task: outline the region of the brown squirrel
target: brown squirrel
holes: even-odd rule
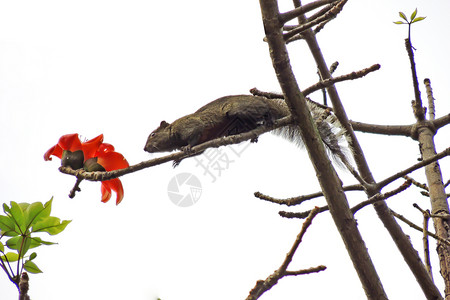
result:
[[[170,124],[165,121],[161,122],[160,126],[149,135],[144,150],[151,153],[158,152],[172,151],[178,149],[187,150],[194,146],[216,138],[247,132],[259,126],[270,125],[276,120],[290,115],[289,108],[283,99],[271,99],[260,96],[246,95],[235,95],[233,96],[226,96],[215,100],[198,109],[195,113],[179,118]],[[347,167],[351,166],[347,157],[345,149],[341,144],[345,139],[345,132],[335,116],[325,109],[314,102],[308,101],[309,108],[314,119],[323,142],[335,161]],[[303,143],[298,125],[289,125],[273,130],[272,132],[294,142],[298,145],[303,145]]]

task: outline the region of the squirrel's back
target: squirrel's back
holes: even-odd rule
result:
[[[270,125],[276,120],[291,115],[284,99],[271,99],[259,96],[245,95],[235,95],[222,97],[211,102],[198,109],[196,112],[178,119],[170,124],[162,120],[160,126],[154,131],[149,136],[144,150],[148,152],[161,152],[190,147],[220,137],[247,132],[259,126]],[[336,162],[340,162],[349,167],[346,151],[347,147],[343,143],[345,139],[345,132],[335,116],[327,109],[323,108],[309,100],[308,105],[319,132],[322,140]],[[280,135],[299,145],[304,145],[298,125],[293,124],[273,130],[274,134]]]

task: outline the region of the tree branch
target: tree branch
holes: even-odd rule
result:
[[[62,173],[75,176],[79,179],[85,179],[91,181],[100,181],[109,180],[147,168],[171,161],[180,161],[183,159],[201,154],[208,148],[215,148],[226,145],[235,144],[248,140],[256,139],[259,135],[287,125],[292,123],[292,118],[289,116],[278,120],[271,126],[262,126],[248,132],[230,136],[218,138],[192,147],[191,151],[188,153],[181,151],[161,157],[142,162],[131,166],[127,168],[106,172],[88,172],[82,169],[74,170],[69,167],[60,167],[59,169]]]
[[[304,5],[300,7],[294,9],[285,13],[280,14],[280,21],[283,25],[284,24],[295,18],[299,17],[298,16],[318,8],[325,5],[334,3],[339,1],[341,0],[319,0]]]
[[[318,16],[320,15],[315,16],[315,19],[309,18],[311,19],[306,19],[306,22],[294,28],[283,35],[284,39],[284,40],[288,40],[296,35],[301,33],[320,23],[327,21],[334,18],[340,13],[347,1],[348,0],[343,0],[341,1],[340,1],[335,5],[331,7],[325,12],[324,11],[323,15]],[[298,14],[298,16],[302,15],[304,14]]]
[[[323,196],[323,192],[318,192],[307,195],[305,195],[284,199],[277,199],[263,194],[259,192],[254,192],[254,196],[262,200],[266,200],[266,201],[278,204],[283,205],[291,206],[298,205],[308,200],[309,200]],[[363,186],[359,184],[354,184],[356,185],[344,186],[343,189],[345,191],[363,191],[364,187]]]
[[[423,239],[424,255],[425,265],[429,274],[431,278],[433,278],[432,273],[432,269],[431,265],[429,248],[428,233],[428,224],[430,217],[430,211],[421,209],[418,204],[414,203],[413,206],[419,210],[423,215]]]
[[[335,224],[342,238],[368,298],[388,299],[385,293],[357,226],[356,221],[351,214],[345,194],[342,189],[342,184],[333,167],[327,155],[303,95],[300,90],[291,66],[284,38],[281,30],[283,25],[279,22],[279,10],[276,0],[260,0],[264,28],[274,69],[278,80],[293,118],[299,125],[305,145],[316,172],[320,184]],[[296,7],[300,6],[297,0]]]
[[[405,45],[408,55],[410,62],[412,76],[413,84],[415,99],[412,103],[414,114],[415,118],[416,116],[417,121],[421,121],[425,119],[425,109],[422,105],[422,102],[419,87],[417,76],[416,68],[414,58],[413,48],[410,42],[409,38],[408,38],[406,39],[405,40]]]
[[[281,266],[264,280],[258,280],[254,288],[250,291],[249,295],[245,300],[256,300],[263,294],[277,284],[278,280],[286,276],[291,275],[295,275],[308,274],[313,272],[317,272],[327,269],[323,266],[320,266],[313,268],[305,270],[295,271],[287,271],[287,268],[291,262],[295,253],[297,250],[301,242],[304,235],[311,224],[318,211],[317,207],[312,210],[307,218],[303,224],[300,231],[295,240],[291,248],[287,254],[285,259],[282,263]]]
[[[433,93],[432,91],[430,79],[426,78],[425,80],[424,78],[424,84],[425,84],[428,102],[428,110],[429,120],[434,120],[435,118],[435,109]]]
[[[397,213],[391,209],[390,208],[390,212],[398,219],[402,221],[408,225],[412,228],[417,230],[421,232],[423,232],[423,228],[422,228],[419,226],[410,221],[402,215]],[[450,242],[440,237],[433,233],[428,231],[427,234],[432,237],[441,242],[449,246],[450,246]]]

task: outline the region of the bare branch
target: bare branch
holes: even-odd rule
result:
[[[442,158],[450,155],[450,147],[448,148],[447,148],[443,151],[429,158],[425,159],[418,163],[413,165],[408,168],[393,175],[377,183],[377,187],[381,188],[391,183],[399,178],[404,176],[418,169],[428,165]]]
[[[265,195],[259,192],[255,192],[254,195],[256,197],[266,201],[278,204],[283,205],[291,206],[298,205],[308,200],[309,200],[323,196],[323,192],[318,192],[307,195],[298,196],[285,199],[279,199],[271,197],[267,195]],[[343,189],[345,191],[362,191],[364,190],[363,186],[359,184],[354,184],[356,185],[344,186]]]
[[[361,78],[372,72],[379,70],[382,67],[378,64],[375,64],[367,68],[336,77],[327,79],[319,82],[307,88],[302,91],[303,95],[306,96],[318,90],[323,89],[332,85],[335,83],[341,82],[349,80],[353,80]],[[265,92],[258,90],[255,86],[255,88],[250,89],[250,93],[256,96],[262,96],[271,99],[282,99],[284,98],[283,94],[270,92]],[[332,112],[332,108],[321,104],[311,100],[308,97],[307,99],[320,107],[324,109],[330,109]]]
[[[428,233],[428,222],[430,218],[430,211],[421,209],[418,204],[414,203],[413,206],[419,210],[423,215],[423,239],[424,255],[425,265],[429,274],[431,278],[433,278],[431,265],[429,248]]]
[[[299,34],[312,27],[318,24],[329,20],[335,18],[341,11],[344,5],[346,4],[347,0],[342,0],[335,5],[329,9],[322,15],[318,16],[317,15],[315,19],[307,19],[307,22],[298,26],[284,34],[283,36],[286,41],[298,34]],[[298,14],[301,15],[303,14]]]
[[[256,139],[260,135],[266,132],[272,131],[273,129],[285,126],[291,123],[292,121],[291,117],[285,117],[274,122],[273,126],[262,126],[250,131],[236,135],[218,138],[193,147],[189,153],[181,151],[165,156],[153,159],[136,164],[124,169],[117,170],[106,172],[87,172],[81,169],[79,170],[74,170],[68,167],[60,167],[59,170],[63,173],[75,176],[80,179],[85,179],[91,181],[100,181],[109,180],[115,178],[157,165],[171,161],[177,161],[203,153],[208,148],[215,148],[226,145],[235,144],[248,140]]]
[[[414,115],[418,121],[421,121],[425,119],[425,109],[422,105],[422,102],[419,87],[417,76],[416,68],[414,58],[413,48],[411,44],[409,39],[405,39],[405,45],[410,61],[413,83],[415,98],[412,102],[413,109],[414,113]]]
[[[395,189],[391,191],[381,194],[379,193],[360,203],[351,208],[351,212],[354,214],[361,209],[366,206],[380,201],[385,200],[405,190],[411,186],[411,181],[407,180],[402,185]],[[299,212],[291,212],[279,211],[280,216],[287,218],[298,218],[302,219],[308,216],[311,211]],[[327,205],[319,208],[319,213],[330,210]]]
[[[390,208],[390,212],[398,219],[402,221],[411,227],[421,232],[424,231],[422,230],[424,229],[419,226],[410,221],[402,215],[397,213],[391,209]],[[450,246],[450,242],[440,237],[433,233],[428,231],[427,234],[437,240],[449,246]]]
[[[352,80],[361,78],[372,72],[379,70],[381,67],[379,64],[375,64],[370,67],[344,75],[333,78],[326,79],[319,82],[314,85],[307,88],[303,90],[303,94],[306,96],[318,90],[323,89],[332,85],[335,83],[344,81],[348,80]]]
[[[370,204],[372,204],[378,201],[385,200],[404,191],[405,190],[410,187],[412,182],[410,180],[406,180],[402,185],[395,189],[389,192],[387,192],[383,194],[377,194],[371,197],[367,200],[360,203],[353,207],[351,210],[354,214],[359,210],[364,207]]]
[[[425,84],[428,102],[428,110],[429,120],[434,120],[435,118],[435,107],[434,103],[435,99],[434,99],[430,81],[431,80],[427,78],[425,79],[424,80],[424,84]]]
[[[413,183],[412,184],[418,187],[427,191],[429,191],[429,190],[426,184],[417,182],[417,181],[410,177],[405,175],[406,176],[403,176],[404,179],[409,180]]]
[[[285,272],[285,276],[294,276],[308,274],[315,273],[326,270],[326,266],[321,265],[319,266],[301,270],[295,271],[287,271]]]
[[[299,17],[298,16],[318,8],[325,5],[334,3],[339,1],[341,0],[318,0],[320,1],[315,1],[294,9],[285,13],[280,14],[280,23],[284,24],[295,18]],[[327,9],[328,10],[332,8],[332,6]]]
[[[318,213],[319,209],[317,207],[312,210],[307,218],[303,224],[300,231],[295,240],[290,250],[286,255],[286,257],[279,268],[276,270],[264,280],[258,280],[254,288],[250,291],[249,295],[245,300],[254,300],[259,298],[263,294],[270,289],[283,277],[289,275],[295,275],[308,274],[314,272],[318,272],[327,268],[323,266],[316,267],[307,270],[295,271],[287,271],[287,268],[291,262],[295,253],[297,250],[301,242],[304,235],[311,224],[313,219]]]

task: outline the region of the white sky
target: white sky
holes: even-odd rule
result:
[[[91,1],[0,1],[0,138],[3,142],[0,179],[1,202],[44,202],[54,196],[53,215],[73,221],[61,235],[49,239],[60,245],[38,248],[36,262],[45,273],[31,276],[30,293],[32,299],[135,299],[244,299],[257,280],[263,279],[279,267],[301,226],[301,221],[281,219],[277,211],[287,209],[253,198],[253,192],[260,191],[275,197],[289,197],[318,191],[318,185],[306,152],[272,135],[265,135],[245,150],[239,158],[229,148],[220,149],[235,161],[213,182],[193,160],[183,161],[177,170],[166,164],[123,177],[125,197],[120,206],[100,203],[100,183],[82,182],[82,191],[72,200],[67,196],[75,181],[73,177],[58,173],[59,160],[44,162],[42,155],[64,134],[76,132],[89,139],[101,133],[133,164],[156,156],[143,151],[147,136],[163,119],[170,122],[221,96],[244,93],[253,87],[268,91],[279,91],[265,42],[258,1],[227,1],[225,5],[216,1]],[[380,62],[381,70],[360,80],[338,84],[338,89],[350,119],[383,124],[408,124],[414,121],[410,107],[413,92],[404,42],[408,27],[395,25],[400,10],[409,15],[417,7],[426,20],[413,25],[413,38],[420,82],[428,76],[433,86],[438,117],[450,112],[448,75],[450,46],[448,40],[450,2],[444,0],[424,1],[361,1],[350,1],[339,17],[327,26],[319,36],[319,42],[329,64],[338,60],[340,65],[335,75],[342,75]],[[290,269],[308,268],[322,264],[329,268],[319,274],[283,279],[260,299],[363,299],[364,293],[329,214],[318,215],[306,235]],[[423,295],[381,223],[370,206],[356,215],[360,229],[390,299],[424,299]],[[359,134],[360,140],[376,179],[381,179],[416,162],[419,156],[417,142],[408,139]],[[190,208],[178,208],[168,199],[167,186],[172,177],[182,172],[192,173],[200,179],[203,189],[199,202]],[[300,42],[290,46],[291,58],[300,85],[303,89],[316,82],[316,68],[304,44]],[[411,187],[402,197],[388,201],[392,208],[421,225],[421,214],[411,206],[415,201],[423,208],[429,208],[428,200]],[[18,293],[3,273],[0,277],[0,299],[16,299]],[[448,147],[449,129],[439,131],[436,140],[438,151]],[[422,256],[421,234],[404,227],[417,249]],[[288,211],[302,211],[325,202],[320,198]],[[436,255],[433,250],[434,277],[442,290]],[[352,204],[366,199],[361,192],[348,194]],[[449,162],[443,159],[444,180],[449,179]],[[355,183],[350,176],[341,170],[345,184]],[[425,181],[421,171],[413,174],[418,181]],[[290,9],[291,1],[283,1],[282,10]],[[422,95],[425,100],[425,88],[421,86]],[[321,93],[312,96],[320,101]]]

